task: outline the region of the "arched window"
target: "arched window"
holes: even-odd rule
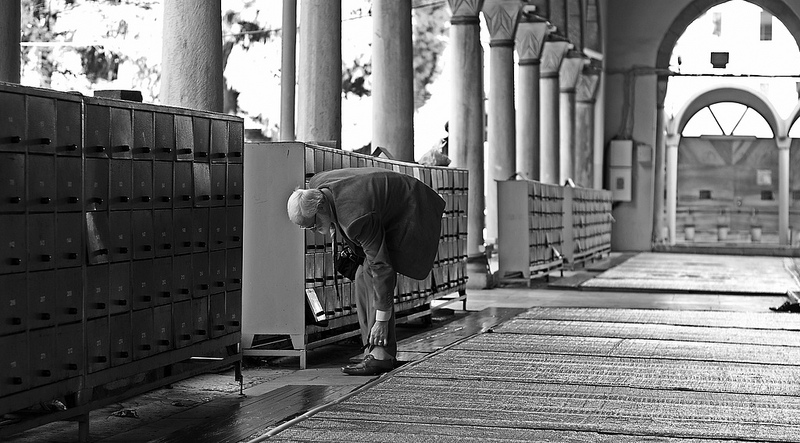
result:
[[[755,110],[745,105],[733,102],[718,102],[705,107],[693,115],[687,123],[682,133],[683,137],[716,136],[747,136],[759,138],[774,138],[774,134],[766,120]]]

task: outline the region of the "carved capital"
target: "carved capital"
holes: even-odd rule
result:
[[[521,0],[485,0],[482,9],[485,18],[492,43],[507,41],[513,43],[515,34],[522,10],[523,4]]]
[[[587,60],[579,56],[572,55],[563,58],[559,70],[559,78],[560,90],[563,92],[574,92],[580,75]]]
[[[519,62],[522,64],[534,60],[538,61],[541,56],[545,40],[550,31],[550,26],[545,22],[521,22],[518,26],[515,38],[516,49],[519,55]]]
[[[600,74],[597,70],[589,69],[584,69],[579,76],[576,88],[576,100],[580,102],[592,103],[595,101],[599,83]]]
[[[478,19],[478,15],[480,12],[483,4],[483,0],[447,0],[452,14],[451,19],[451,23],[457,24],[458,23],[463,23],[470,22],[474,19]]]
[[[657,80],[657,108],[662,109],[664,108],[666,93],[667,95],[668,76],[659,76]]]
[[[545,42],[541,58],[541,68],[542,77],[558,77],[560,66],[564,57],[571,46],[570,42],[562,41],[548,41]]]

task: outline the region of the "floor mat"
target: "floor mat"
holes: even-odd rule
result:
[[[789,269],[794,266],[790,258],[660,253],[641,253],[579,285],[583,289],[641,290],[653,291],[688,292],[779,295],[791,290],[799,290],[800,286]]]

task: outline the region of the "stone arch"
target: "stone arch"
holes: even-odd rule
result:
[[[680,110],[671,121],[667,130],[668,134],[679,137],[690,118],[707,105],[722,102],[735,102],[749,107],[756,111],[767,121],[776,139],[784,138],[788,132],[788,127],[784,127],[785,123],[779,116],[775,108],[761,92],[736,85],[726,85],[711,88],[701,91],[691,98]]]
[[[729,0],[695,0],[688,5],[676,16],[662,40],[657,53],[655,67],[661,69],[668,69],[672,53],[677,41],[691,23],[710,8],[728,1]],[[783,23],[794,38],[800,51],[800,17],[789,8],[784,0],[747,0],[748,2],[758,6],[769,12]]]

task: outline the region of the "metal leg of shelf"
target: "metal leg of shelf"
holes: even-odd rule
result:
[[[300,369],[304,369],[303,370],[307,368],[307,350],[303,348],[300,352]]]
[[[89,430],[89,413],[80,415],[77,419],[78,423],[78,435],[80,443],[86,443],[90,441],[89,439],[90,435]]]

